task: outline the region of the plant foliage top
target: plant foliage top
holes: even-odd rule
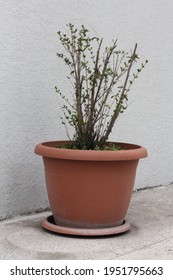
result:
[[[64,125],[69,124],[73,127],[75,132],[73,138],[75,145],[78,149],[94,149],[97,147],[102,150],[120,113],[123,113],[127,107],[129,90],[148,61],[147,60],[135,68],[135,72],[131,73],[134,65],[138,64],[137,45],[136,43],[133,50],[130,54],[122,50],[117,50],[117,40],[113,41],[111,46],[103,48],[103,38],[94,37],[90,36],[89,31],[82,25],[79,31],[72,23],[66,25],[69,29],[67,33],[57,32],[60,42],[63,47],[64,51],[57,54],[58,58],[62,59],[69,70],[69,76],[67,76],[71,83],[73,90],[73,97],[71,101],[61,92],[59,88],[55,87],[57,93],[60,95],[64,102],[62,107],[64,116],[62,119]]]

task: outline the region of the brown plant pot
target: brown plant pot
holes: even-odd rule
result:
[[[49,200],[52,211],[55,224],[60,227],[67,228],[77,228],[89,230],[114,228],[122,225],[124,221],[132,195],[134,185],[136,170],[139,159],[147,156],[147,152],[145,148],[137,145],[124,143],[118,143],[124,150],[111,151],[71,150],[73,149],[56,148],[65,141],[52,141],[38,144],[35,149],[36,154],[43,156],[45,171],[46,183]],[[68,229],[65,233],[69,233]]]

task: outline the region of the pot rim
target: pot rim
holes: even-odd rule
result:
[[[92,161],[119,161],[132,160],[136,160],[147,157],[148,155],[146,148],[142,146],[134,144],[129,143],[117,142],[106,142],[109,143],[113,143],[118,144],[124,148],[124,150],[118,150],[114,151],[106,150],[101,151],[91,150],[78,150],[62,148],[57,148],[57,146],[62,144],[72,142],[70,141],[46,141],[48,142],[43,142],[36,145],[35,149],[35,153],[44,157],[48,157],[53,158],[71,160]]]

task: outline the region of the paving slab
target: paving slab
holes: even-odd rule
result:
[[[40,224],[43,218],[52,214],[48,211],[37,214],[26,216],[0,222],[0,260],[10,259],[25,260],[30,259],[35,260],[39,259],[66,260],[64,259],[73,260],[77,259],[84,260],[100,259],[111,260],[117,259],[120,260],[129,260],[152,259],[158,260],[162,259],[169,260],[173,260],[173,185],[163,187],[151,188],[134,192],[128,213],[127,218],[132,227],[130,231],[126,233],[107,237],[80,237],[68,236],[51,233],[41,228]]]

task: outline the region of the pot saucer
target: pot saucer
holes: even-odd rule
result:
[[[41,226],[45,229],[52,232],[57,233],[69,235],[88,236],[96,236],[113,235],[122,233],[130,230],[131,227],[129,223],[128,223],[124,220],[123,224],[119,226],[103,228],[87,229],[89,228],[77,228],[64,226],[55,224],[54,219],[52,214],[51,216],[49,216],[42,221]]]

